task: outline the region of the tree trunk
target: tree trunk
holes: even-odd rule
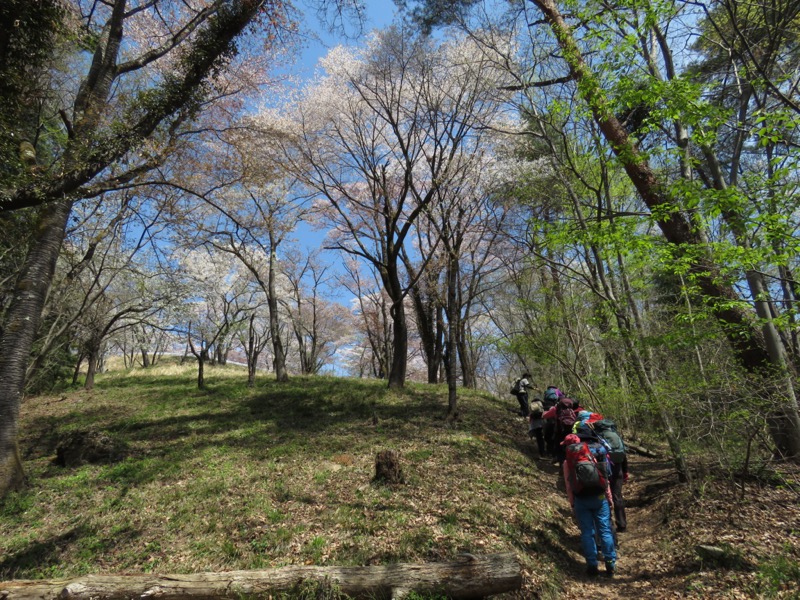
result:
[[[72,202],[68,200],[58,200],[42,208],[37,225],[36,233],[15,287],[13,299],[8,311],[0,344],[0,498],[21,483],[23,475],[16,451],[19,411],[24,389],[26,369],[34,339],[39,325],[44,304],[54,273],[56,263],[65,234],[65,229],[72,207]]]
[[[81,366],[86,355],[82,352],[80,352],[77,359],[75,368],[73,372],[72,385],[76,386],[79,379],[80,371]],[[126,360],[127,363],[127,357]]]
[[[434,300],[429,294],[424,298],[419,282],[412,287],[410,294],[413,303],[421,346],[427,369],[427,382],[431,384],[437,384],[440,363],[437,363],[436,348],[436,317]]]
[[[388,384],[390,388],[399,388],[404,387],[406,377],[408,344],[408,337],[407,326],[402,295],[398,301],[393,301],[390,310],[392,322],[393,343],[391,364],[389,373]]]
[[[448,249],[447,288],[447,306],[446,310],[448,323],[447,348],[445,359],[448,389],[448,408],[447,417],[451,420],[455,419],[458,413],[457,396],[458,355],[459,323],[460,310],[458,305],[457,288],[459,267],[458,259],[453,250]]]
[[[460,361],[463,387],[470,389],[477,389],[478,384],[477,377],[477,364],[476,354],[473,346],[470,342],[469,332],[467,327],[468,319],[459,317],[459,326],[458,351]]]
[[[280,335],[280,330],[278,314],[278,305],[275,281],[275,263],[276,259],[274,245],[271,239],[271,244],[269,256],[268,277],[268,306],[270,329],[273,348],[273,366],[275,373],[277,382],[287,382],[289,379],[286,367],[286,361],[284,348]]]
[[[249,320],[248,335],[246,350],[248,373],[247,387],[254,387],[255,383],[256,372],[258,353],[256,350],[255,333],[255,328],[254,324],[255,318],[255,312],[253,312]]]
[[[404,305],[404,297],[396,262],[382,274],[384,286],[392,302],[390,309],[390,313],[392,324],[392,354],[388,382],[389,388],[400,388],[404,386],[407,372],[408,334]]]
[[[199,390],[205,390],[204,377],[204,367],[206,360],[207,353],[204,348],[197,356],[198,364],[198,369],[197,384]]]
[[[25,580],[1,582],[0,588],[3,600],[119,600],[154,597],[165,600],[229,598],[233,595],[252,598],[267,598],[293,594],[298,597],[304,588],[308,590],[333,585],[349,597],[356,599],[399,599],[414,592],[418,595],[436,594],[455,599],[476,599],[520,589],[522,581],[521,568],[515,556],[510,553],[479,556],[465,555],[457,562],[418,564],[399,564],[347,567],[325,566],[289,566],[267,570],[165,575],[90,575],[68,580]]]
[[[87,360],[87,373],[84,385],[84,390],[92,390],[94,386],[96,372],[99,359],[99,349],[93,346],[89,350]]]

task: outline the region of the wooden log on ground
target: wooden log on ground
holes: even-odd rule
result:
[[[659,455],[657,453],[637,444],[630,443],[626,441],[625,443],[626,447],[638,454],[651,458],[659,458]]]
[[[295,591],[309,584],[329,585],[353,599],[397,600],[412,592],[441,594],[454,599],[475,599],[520,589],[522,580],[520,564],[512,553],[479,556],[463,555],[458,561],[445,563],[412,564],[404,563],[358,567],[314,566],[290,566],[265,570],[218,572],[179,575],[91,575],[65,580],[20,580],[0,582],[0,600],[104,600],[151,599],[163,600],[262,597]]]

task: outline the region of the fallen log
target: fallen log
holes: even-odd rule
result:
[[[625,443],[626,447],[638,454],[651,458],[659,458],[659,454],[644,447],[636,444],[631,443],[627,441]]]
[[[411,593],[437,593],[453,599],[476,599],[519,589],[522,581],[520,564],[512,553],[479,556],[463,555],[456,562],[416,564],[403,563],[363,567],[311,566],[289,566],[265,570],[258,570],[165,575],[140,574],[128,575],[90,575],[64,580],[16,580],[0,582],[0,600],[105,600],[152,599],[164,600],[260,597],[290,593],[310,584],[328,586],[353,599],[397,600]]]

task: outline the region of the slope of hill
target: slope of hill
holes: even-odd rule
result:
[[[679,484],[666,463],[633,456],[628,493],[630,528],[620,539],[619,576],[613,580],[587,580],[579,553],[577,532],[558,484],[556,466],[534,459],[524,421],[513,413],[515,401],[468,391],[460,393],[461,418],[452,426],[443,419],[447,403],[445,387],[411,385],[399,392],[386,390],[384,382],[320,377],[295,379],[283,385],[265,379],[249,390],[241,370],[214,368],[207,374],[208,392],[197,391],[191,369],[175,366],[104,374],[94,390],[31,398],[23,405],[21,447],[30,485],[1,504],[0,580],[66,577],[89,573],[180,573],[262,568],[292,564],[356,565],[449,560],[461,553],[515,552],[523,566],[524,588],[508,598],[798,597],[799,520],[796,487],[784,478],[782,487],[748,486],[742,502],[733,488],[710,489],[698,499]],[[55,464],[59,445],[86,432],[99,432],[115,451],[107,459],[66,467]],[[390,487],[373,483],[376,453],[387,448],[399,453],[406,483]],[[728,560],[724,568],[701,564],[693,550],[697,543],[722,545]]]

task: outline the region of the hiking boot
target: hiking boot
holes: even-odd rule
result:
[[[606,575],[609,579],[610,578],[614,577],[616,569],[616,566],[614,561],[609,561],[605,563]]]
[[[617,527],[616,529],[617,533],[622,533],[626,532],[626,527]]]
[[[599,570],[597,565],[588,565],[587,568],[587,575],[591,577],[595,577],[599,575]]]

